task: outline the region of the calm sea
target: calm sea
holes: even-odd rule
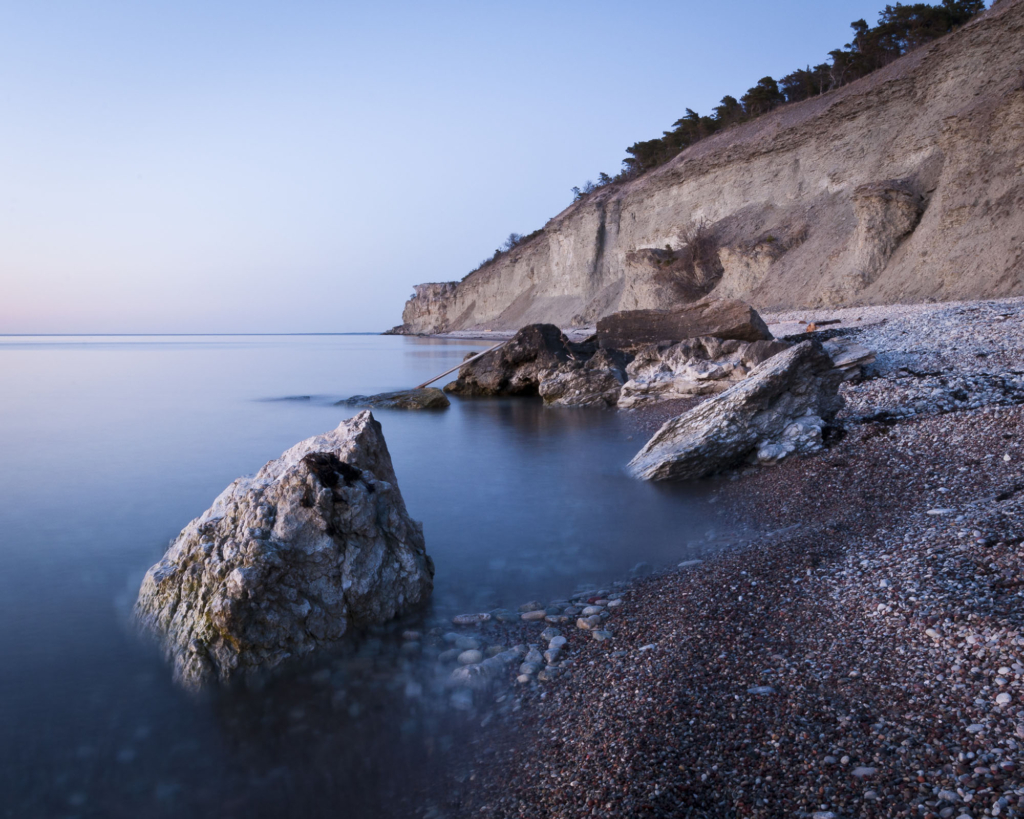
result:
[[[0,337],[0,785],[0,812],[7,817],[134,817],[381,816],[408,793],[410,816],[431,810],[416,797],[418,783],[451,774],[452,752],[474,742],[487,708],[453,708],[434,655],[404,655],[384,636],[370,636],[317,669],[295,669],[261,690],[191,695],[176,688],[162,659],[132,632],[127,618],[142,576],[180,529],[237,476],[248,475],[298,441],[331,428],[358,410],[333,405],[343,397],[409,387],[454,365],[482,343],[364,335],[316,336]],[[644,484],[626,478],[622,467],[641,445],[619,413],[601,410],[547,409],[531,399],[457,401],[441,412],[377,411],[410,513],[424,523],[427,547],[437,566],[434,603],[418,622],[429,630],[457,613],[552,599],[624,578],[639,560],[666,566],[695,555],[705,527],[694,490]]]

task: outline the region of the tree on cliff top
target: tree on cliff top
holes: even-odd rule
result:
[[[851,43],[829,53],[829,62],[796,70],[777,81],[769,76],[763,78],[738,99],[727,94],[709,116],[702,116],[690,109],[659,138],[637,142],[627,148],[622,170],[615,178],[602,173],[600,185],[625,180],[665,163],[694,143],[724,128],[751,120],[785,103],[803,100],[838,88],[883,67],[904,54],[944,35],[964,24],[985,8],[984,0],[944,0],[934,5],[923,3],[885,5],[874,28],[861,19],[850,24],[854,35]],[[587,190],[580,190],[577,200],[586,194]]]

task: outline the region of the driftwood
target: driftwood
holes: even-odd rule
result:
[[[495,350],[507,343],[507,340],[501,342],[485,351],[479,353],[434,377],[418,385],[415,389],[422,389],[426,387],[430,384],[470,363]]]

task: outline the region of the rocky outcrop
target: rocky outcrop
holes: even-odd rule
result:
[[[853,380],[861,375],[864,368],[875,361],[876,355],[874,351],[859,342],[847,338],[837,337],[824,342],[823,347],[832,360],[834,366],[842,372],[845,380]]]
[[[192,687],[209,680],[227,681],[269,669],[338,641],[350,627],[384,622],[427,601],[432,591],[433,565],[425,550],[422,527],[407,514],[379,423],[366,410],[330,432],[303,441],[263,467],[255,476],[234,481],[203,515],[189,523],[144,578],[135,609],[137,622],[160,639],[180,681]]]
[[[1019,58],[1024,49],[1024,0],[1003,0],[959,30],[858,81],[827,94],[790,105],[699,142],[662,167],[629,182],[601,187],[550,220],[540,235],[456,283],[419,290],[404,311],[405,333],[472,329],[513,330],[528,323],[545,322],[565,327],[588,324],[614,312],[639,309],[669,309],[709,295],[744,299],[761,311],[863,304],[990,298],[1024,294],[1024,174],[1024,97]],[[718,249],[721,271],[705,269],[700,276],[680,261],[687,248],[687,226],[706,223]]]
[[[720,393],[747,377],[751,370],[772,356],[789,348],[790,344],[779,341],[765,341],[747,342],[731,339],[725,340],[713,337],[701,337],[674,344],[649,345],[637,350],[635,359],[625,368],[628,379],[622,387],[618,401],[620,407],[634,407],[657,401]]]
[[[817,341],[805,341],[770,358],[752,371],[749,377],[716,397],[669,421],[659,430],[629,464],[631,475],[648,480],[685,480],[707,476],[747,461],[771,464],[789,455],[812,452],[822,447],[822,430],[844,403],[837,391],[843,376]]]
[[[675,342],[703,336],[712,336],[722,339],[733,339],[750,342],[773,339],[766,324],[751,306],[741,301],[708,298],[670,310],[640,310],[620,312],[604,317],[597,322],[597,335],[601,348],[630,349],[643,345],[662,342]]]
[[[624,358],[617,352],[601,349],[580,366],[576,364],[560,368],[540,382],[538,392],[547,404],[558,406],[616,406],[626,378],[623,367]]]
[[[445,392],[463,396],[542,396],[546,403],[565,406],[615,405],[625,375],[624,368],[628,358],[619,353],[597,349],[595,342],[574,344],[553,324],[537,324],[524,327],[510,340],[499,348],[463,365],[456,380],[445,386]]]
[[[440,388],[419,388],[378,394],[370,396],[359,395],[337,402],[337,405],[343,405],[384,409],[443,409],[450,406],[450,401]]]

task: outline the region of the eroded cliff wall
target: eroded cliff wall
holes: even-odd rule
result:
[[[1024,0],[1004,0],[960,30],[855,83],[821,97],[794,104],[696,144],[663,167],[628,183],[603,187],[549,221],[541,235],[456,283],[420,285],[404,310],[401,331],[419,334],[470,329],[515,329],[533,321],[578,326],[619,310],[669,307],[707,295],[745,299],[761,310],[1024,295]],[[695,262],[686,242],[703,223],[706,246]]]

